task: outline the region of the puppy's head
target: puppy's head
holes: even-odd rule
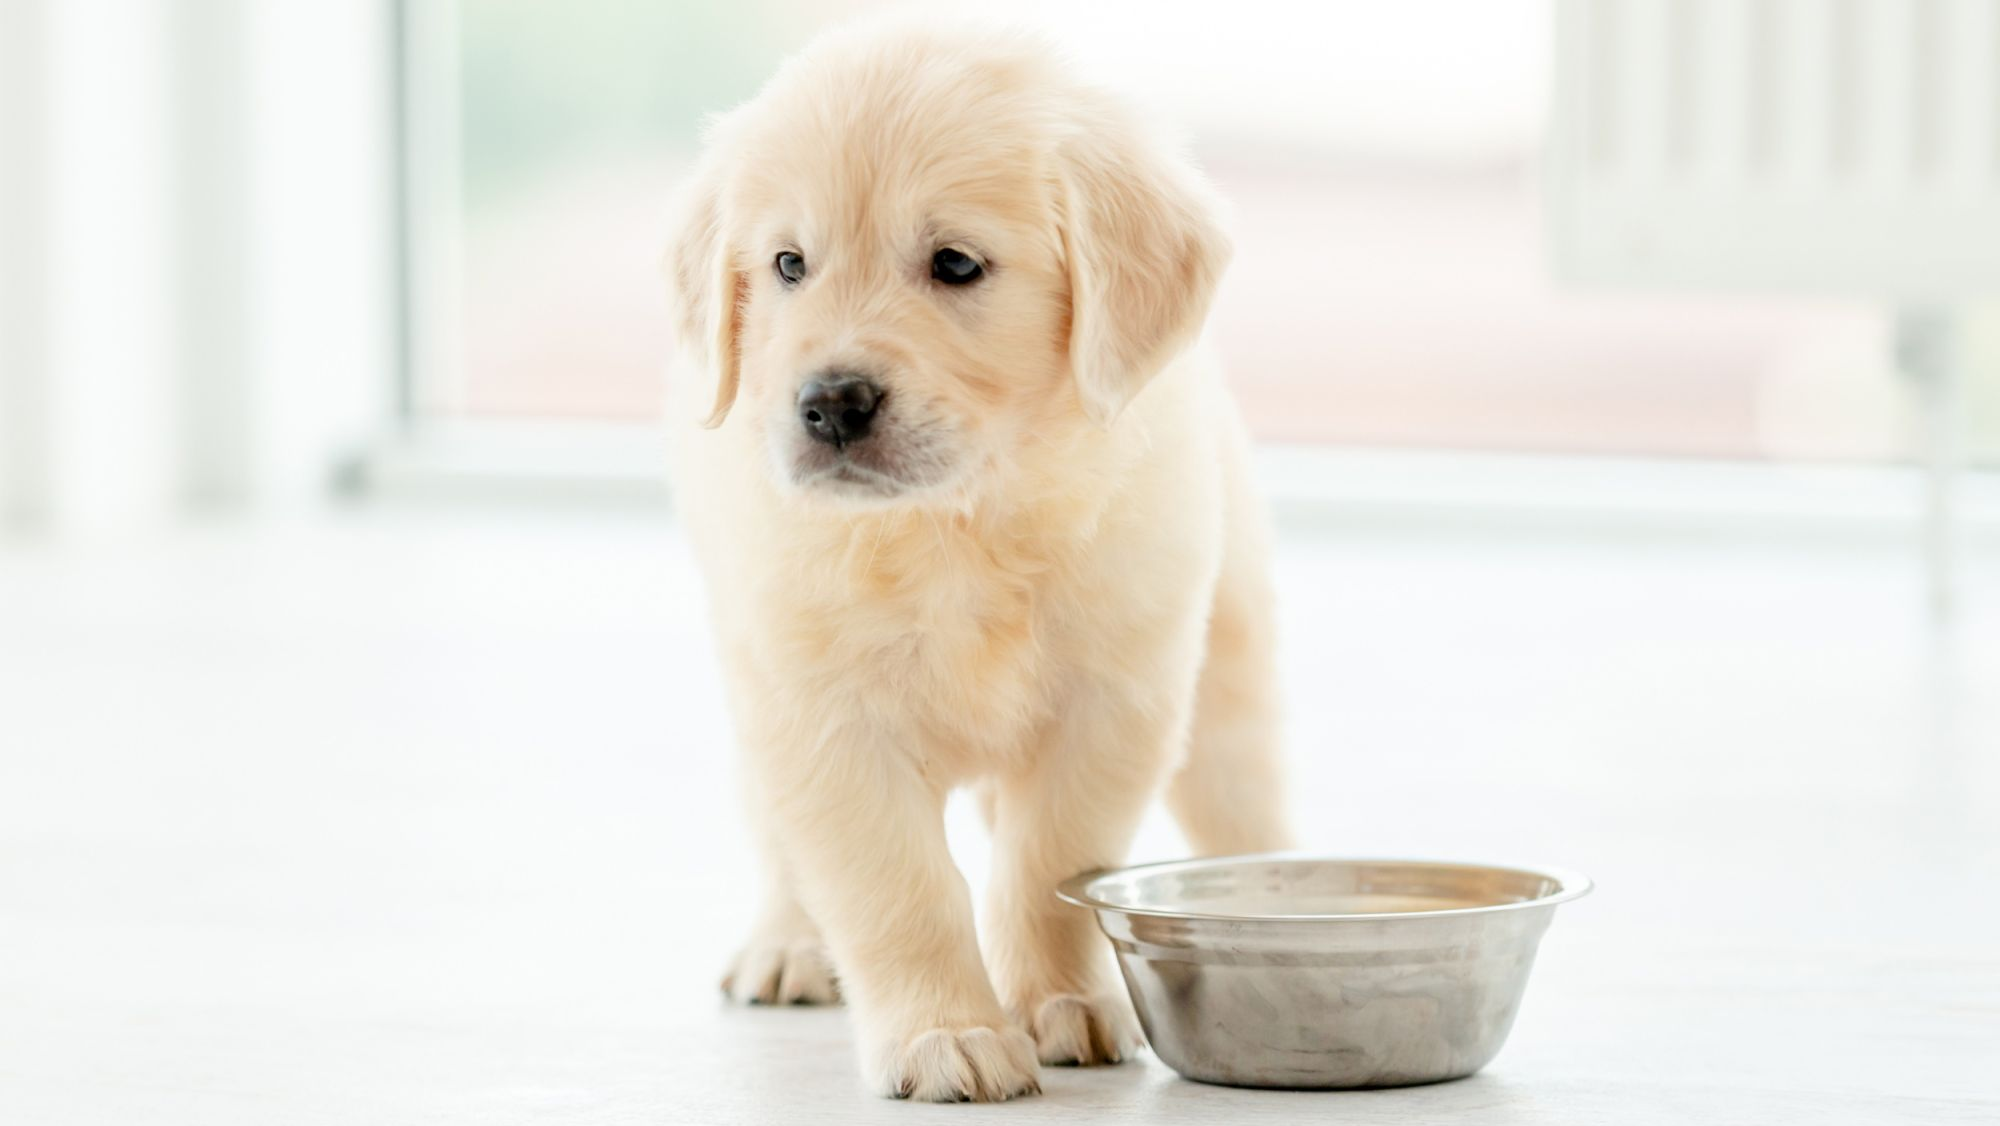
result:
[[[972,494],[1059,437],[1086,427],[1108,428],[1152,376],[1198,332],[1229,251],[1208,192],[1196,176],[1119,103],[1068,78],[1042,43],[1024,37],[879,29],[825,40],[786,66],[758,97],[716,123],[669,258],[680,336],[714,389],[706,424],[756,427],[779,485],[814,496],[879,502]]]

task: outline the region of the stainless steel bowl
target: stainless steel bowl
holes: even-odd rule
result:
[[[1147,865],[1074,877],[1058,889],[1063,900],[1093,909],[1112,945],[1148,1040],[1159,1057],[1188,1079],[1239,1086],[1319,1089],[1399,1086],[1448,1080],[1472,1074],[1497,1054],[1515,1018],[1538,945],[1557,905],[1586,895],[1591,882],[1576,872],[1419,861],[1322,859],[1286,853]]]

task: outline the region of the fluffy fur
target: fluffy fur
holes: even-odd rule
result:
[[[669,260],[681,347],[672,391],[678,504],[707,580],[768,877],[766,906],[724,986],[740,1000],[828,1002],[839,992],[852,1006],[865,1074],[883,1093],[931,1100],[1002,1099],[1038,1090],[1037,1063],[1114,1063],[1137,1042],[1133,1021],[1087,914],[1057,902],[1051,888],[1074,873],[1119,862],[1147,802],[1162,789],[1193,847],[1206,854],[1281,847],[1287,842],[1277,764],[1265,530],[1247,478],[1245,437],[1211,357],[1193,346],[1229,252],[1210,191],[1124,104],[1075,80],[1032,38],[900,28],[835,35],[790,62],[754,100],[716,123]],[[795,401],[803,383],[830,369],[864,371],[887,391],[868,441],[837,449],[810,439]],[[996,843],[984,962],[967,888],[947,853],[941,810],[948,791],[977,785]],[[927,272],[940,247],[964,250],[986,266],[979,283],[946,288]],[[807,277],[787,287],[772,268],[780,251],[802,254]]]

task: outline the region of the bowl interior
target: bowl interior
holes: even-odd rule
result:
[[[1556,873],[1514,868],[1422,861],[1333,860],[1295,857],[1240,857],[1147,866],[1106,873],[1082,883],[1080,898],[1116,909],[1215,916],[1271,918],[1399,914],[1497,907],[1581,893],[1580,879]]]

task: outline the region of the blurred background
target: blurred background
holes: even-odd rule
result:
[[[1928,293],[1893,254],[1828,263],[1824,247],[1761,271],[1712,253],[1705,266],[1632,251],[1645,240],[1736,244],[1768,214],[1809,214],[1823,244],[1895,240],[1908,213],[1965,205],[1918,238],[1978,260],[1995,156],[1990,14],[1981,0],[1925,0],[1906,19],[1805,0],[1697,20],[1701,5],[1609,3],[1572,71],[1572,124],[1656,149],[1609,180],[1550,110],[1559,75],[1555,8],[1544,0],[1293,8],[1274,1],[1234,9],[1239,35],[1215,36],[1207,7],[1110,2],[1018,8],[1090,70],[1173,119],[1236,209],[1240,251],[1214,325],[1257,435],[1291,445],[1829,466],[1899,464],[1923,454],[1918,392],[1893,351],[1896,312],[1942,294],[1963,357],[1957,432],[1971,461],[2000,457],[1990,281],[1937,261],[1947,293]],[[192,507],[292,506],[443,451],[559,471],[564,438],[630,439],[658,421],[666,346],[658,272],[666,203],[697,150],[703,118],[749,97],[782,57],[823,28],[884,6],[867,3],[438,2],[301,13],[245,0],[103,3],[9,5],[6,512],[15,527],[115,526]],[[1937,82],[1911,60],[1952,42],[1977,49]],[[1809,65],[1854,70],[1814,105]],[[1750,136],[1760,98],[1790,118]]]
[[[775,1050],[765,1027],[716,1016],[706,992],[752,906],[700,596],[661,475],[666,204],[698,151],[703,117],[739,103],[815,32],[882,7],[859,0],[355,0],[4,0],[0,26],[0,989],[0,1105],[42,1122],[171,1106],[245,1114],[307,1092],[333,1121],[401,1109],[605,1111],[591,1091],[644,1089],[663,1055],[702,1060],[673,1096],[692,1099]],[[1798,1042],[1785,1090],[1868,1094],[1871,1083],[1989,1099],[1957,1061],[1994,1027],[1952,997],[2000,995],[1990,889],[2000,863],[2000,5],[1990,0],[1449,0],[1192,3],[1027,0],[1006,18],[1044,28],[1083,68],[1174,121],[1234,209],[1238,251],[1210,327],[1250,421],[1278,526],[1297,801],[1308,846],[1353,853],[1522,857],[1590,869],[1607,889],[1501,1066],[1585,1059],[1610,1083],[1647,1084],[1646,1069],[1604,1045],[1711,1037],[1715,1009],[1672,1009],[1679,983],[1707,982],[1722,1008],[1753,980],[1781,982],[1763,1017],[1741,1011],[1694,1069],[1723,1083],[1763,1084],[1731,1043]],[[1872,1080],[1831,1042],[1931,1042],[1931,1063]],[[1861,909],[1856,883],[1888,878],[1938,916],[1888,921]],[[1636,997],[1671,1010],[1661,1030],[1594,1038]],[[1842,991],[1902,1005],[1892,1028],[1821,1008]],[[953,838],[975,880],[985,864],[972,818],[954,806]],[[1668,920],[1649,901],[1709,894],[1714,918]],[[1149,821],[1135,854],[1176,852],[1171,826]],[[1593,952],[1645,948],[1645,969]]]

